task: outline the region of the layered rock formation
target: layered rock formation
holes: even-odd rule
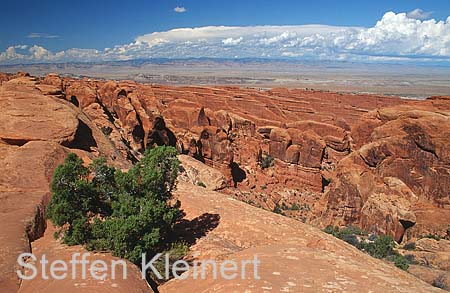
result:
[[[440,233],[450,220],[448,205],[450,177],[448,148],[449,134],[447,129],[450,100],[445,97],[433,97],[425,101],[410,101],[386,97],[344,94],[303,90],[273,89],[269,90],[242,89],[231,87],[169,87],[139,84],[129,81],[107,81],[63,79],[49,74],[42,81],[46,92],[63,93],[65,98],[80,108],[109,138],[120,152],[131,160],[138,160],[144,149],[154,145],[175,145],[181,154],[186,154],[222,172],[226,179],[228,188],[224,191],[257,206],[269,209],[279,206],[303,208],[285,211],[291,216],[323,226],[353,224],[374,232],[393,235],[398,242],[402,240],[406,231],[410,238],[425,233]],[[261,168],[261,159],[266,156],[274,158],[273,168]]]
[[[408,272],[429,283],[444,289],[450,290],[450,240],[441,239],[439,240],[427,238],[422,238],[415,242],[415,248],[411,250],[402,250],[402,254],[414,259],[415,264],[409,267]]]
[[[392,234],[400,243],[407,229],[407,239],[424,234],[444,234],[450,221],[450,162],[449,158],[450,126],[450,100],[441,100],[430,100],[415,104],[414,108],[402,106],[379,109],[362,117],[362,121],[355,131],[359,136],[355,143],[362,146],[340,161],[331,177],[331,182],[321,202],[316,205],[317,219],[322,223],[344,225],[351,223],[357,224],[367,230],[383,234]],[[361,137],[363,133],[367,138]]]

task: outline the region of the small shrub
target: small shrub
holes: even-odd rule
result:
[[[355,247],[359,245],[359,240],[357,236],[352,234],[344,234],[341,239],[346,242],[350,244]]]
[[[267,185],[262,185],[261,188],[261,190],[266,190],[267,189]]]
[[[432,281],[432,286],[445,290],[448,290],[448,286],[445,283],[445,275],[441,275]]]
[[[277,203],[274,208],[273,211],[274,213],[282,215],[285,215],[279,204]]]
[[[376,240],[378,236],[376,235],[378,234],[373,234],[375,233],[371,234],[370,234],[368,238],[368,240],[372,242]]]
[[[323,231],[328,234],[333,235],[333,236],[338,238],[339,229],[340,228],[336,227],[330,225],[326,227]]]
[[[206,188],[206,185],[202,182],[201,181],[196,184],[201,187]]]
[[[296,211],[301,210],[301,207],[295,203],[293,203],[291,207],[291,210]]]
[[[403,249],[408,250],[415,250],[416,248],[416,243],[414,242],[408,242],[410,243],[406,243],[403,247]]]
[[[410,262],[409,262],[407,258],[399,254],[395,254],[393,257],[392,261],[393,261],[395,266],[403,270],[408,270]]]
[[[189,251],[189,245],[185,242],[181,241],[183,242],[178,242],[174,243],[166,250],[162,252],[162,256],[156,261],[155,260],[154,266],[158,272],[164,272],[166,268],[166,262],[165,255],[168,254],[169,256],[169,267],[172,267],[175,262],[182,259],[186,256]],[[152,271],[149,276],[154,280],[158,280],[156,275],[154,275]],[[169,270],[169,279],[173,278],[172,270]],[[180,271],[179,274],[181,274]]]
[[[357,235],[362,236],[367,235],[367,232],[366,232],[359,228],[355,226],[350,225],[344,228],[340,231],[341,237],[338,238],[340,238],[344,235]]]
[[[395,246],[395,241],[390,236],[386,236],[382,235],[384,236],[377,236],[376,240],[372,242],[361,242],[359,247],[358,248],[365,251],[366,252],[372,256],[379,259],[385,258],[387,257],[395,254],[393,249]]]
[[[266,169],[272,167],[274,164],[274,158],[270,155],[265,155],[260,158],[259,163],[262,169]]]
[[[407,254],[404,256],[410,264],[417,264],[417,261],[415,260],[415,256],[411,254]]]
[[[377,236],[376,234],[372,234],[364,240],[367,235],[367,232],[357,227],[350,226],[340,229],[337,227],[327,226],[323,231],[348,243],[365,252],[375,258],[382,259],[386,259],[394,263],[394,265],[403,270],[407,270],[409,268],[409,264],[414,262],[414,256],[410,255],[408,256],[403,256],[394,250],[396,244],[392,237],[388,236]]]

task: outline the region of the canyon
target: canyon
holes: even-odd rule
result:
[[[448,238],[450,219],[450,96],[436,96],[421,100],[409,100],[384,96],[282,88],[261,89],[226,86],[171,86],[89,78],[74,79],[51,74],[39,78],[23,73],[0,75],[0,158],[2,169],[0,177],[1,286],[12,292],[32,292],[38,288],[72,291],[76,289],[75,281],[48,284],[40,280],[19,282],[16,275],[18,254],[32,250],[67,257],[72,250],[81,251],[81,247],[67,247],[51,238],[51,223],[45,222],[44,211],[50,197],[49,184],[54,168],[72,151],[88,162],[100,156],[118,168],[126,169],[141,158],[144,150],[157,145],[175,146],[180,154],[182,169],[176,193],[188,218],[214,224],[191,248],[190,255],[196,259],[245,259],[254,254],[262,255],[262,281],[244,280],[240,283],[184,280],[173,280],[159,287],[159,292],[175,292],[191,290],[229,292],[238,286],[242,292],[280,290],[284,292],[340,290],[410,291],[429,292],[436,289],[414,277],[436,275],[433,267],[450,282],[450,269],[446,265],[449,255],[443,238],[441,246],[420,239],[423,251],[416,251],[417,257],[427,263],[430,259],[437,263],[426,272],[415,266],[409,274],[360,252],[351,246],[320,231],[327,226],[356,226],[371,233],[390,235],[400,244],[430,235]],[[96,292],[124,291],[143,292],[150,289],[145,282],[136,278],[122,283],[87,283]],[[422,277],[430,283],[435,277]],[[284,216],[271,212],[280,211]]]

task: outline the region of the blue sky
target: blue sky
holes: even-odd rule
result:
[[[419,22],[431,18],[445,23],[450,13],[450,1],[446,0],[337,1],[327,0],[303,1],[294,0],[282,1],[252,0],[248,1],[188,0],[179,1],[165,0],[158,1],[146,0],[135,1],[97,0],[60,1],[53,0],[27,1],[5,1],[2,5],[2,16],[0,20],[0,52],[4,52],[0,58],[0,62],[19,61],[29,54],[30,47],[36,46],[29,61],[40,58],[44,61],[62,61],[80,58],[80,52],[62,53],[58,56],[48,55],[76,48],[102,50],[133,43],[141,37],[154,32],[166,32],[173,29],[212,26],[254,27],[271,25],[279,27],[262,32],[260,36],[267,36],[266,40],[280,36],[284,43],[274,47],[255,51],[250,48],[256,44],[253,35],[259,31],[253,29],[251,34],[245,29],[231,32],[230,36],[220,33],[220,39],[208,40],[207,45],[203,48],[205,52],[212,51],[217,55],[207,57],[261,57],[297,56],[297,51],[309,58],[318,52],[322,56],[335,53],[344,54],[392,57],[405,56],[409,58],[450,58],[443,49],[417,51],[404,49],[400,52],[382,49],[379,53],[366,46],[356,53],[353,43],[345,45],[345,49],[332,47],[324,51],[316,47],[324,46],[316,41],[307,45],[299,39],[307,38],[308,34],[291,28],[282,29],[287,25],[321,24],[336,27],[373,27],[382,19],[386,12],[405,13],[420,9],[422,10],[412,16]],[[155,46],[133,47],[130,52],[139,52],[135,57],[198,57],[194,51],[200,44],[195,45],[197,34],[193,34],[192,38],[182,40],[182,44],[177,36],[174,41],[171,35]],[[95,59],[124,59],[135,56],[131,53],[119,56],[91,51],[83,51],[84,56]],[[325,31],[316,28],[310,34],[320,34],[331,40],[347,32]],[[447,29],[442,30],[436,25],[437,34],[447,34]],[[288,42],[299,50],[285,50]],[[353,31],[355,40],[360,38],[360,32]],[[403,19],[391,20],[390,24],[400,21],[407,27]],[[437,46],[444,47],[448,44],[441,41]],[[271,49],[281,51],[270,56]],[[406,46],[420,46],[409,42]],[[172,51],[172,55],[167,55],[167,50]],[[146,43],[149,39],[142,38]],[[305,54],[303,48],[307,49]]]

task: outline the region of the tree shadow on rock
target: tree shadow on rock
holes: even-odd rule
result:
[[[207,235],[211,231],[215,229],[219,225],[220,219],[220,215],[218,214],[205,213],[191,220],[182,219],[174,228],[174,230],[177,240],[186,242],[189,246],[195,244],[197,240]]]
[[[189,247],[195,244],[197,240],[205,236],[219,225],[220,219],[220,215],[218,214],[205,213],[191,220],[183,219],[178,223],[174,226],[174,232],[172,236],[169,240],[169,243],[186,243]],[[149,274],[147,274],[146,279],[148,283],[152,289],[154,293],[159,293],[158,287],[164,283],[169,280],[158,280],[154,278]],[[191,266],[193,258],[189,259],[185,259]],[[170,260],[169,258],[169,263],[172,263],[177,260],[177,258]],[[166,265],[164,262],[164,266]]]

